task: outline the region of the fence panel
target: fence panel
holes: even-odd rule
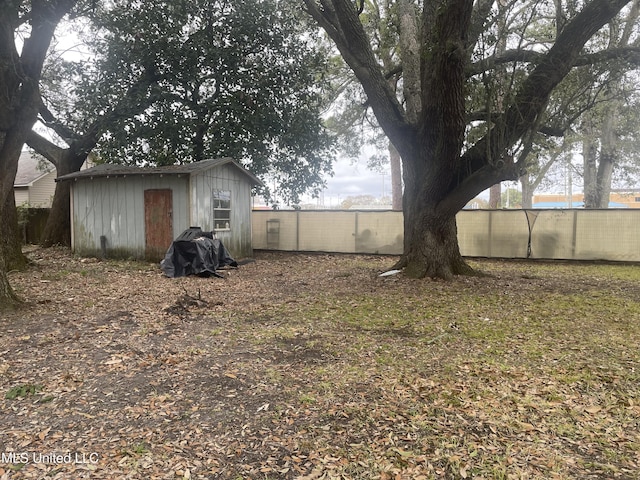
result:
[[[575,256],[580,259],[595,260],[640,261],[640,210],[621,210],[576,211],[575,232]]]
[[[356,212],[346,211],[338,211],[334,212],[328,211],[299,211],[297,219],[298,223],[299,239],[299,250],[306,251],[327,251],[334,252],[355,253],[355,222]]]
[[[640,209],[614,209],[604,210],[554,209],[547,210],[464,210],[457,215],[459,246],[463,255],[474,257],[629,261],[640,262]],[[346,253],[401,254],[403,247],[403,217],[401,212],[385,211],[253,211],[253,248],[260,249],[339,252]]]
[[[402,253],[403,247],[403,217],[401,213],[392,211],[357,211],[355,219],[356,223],[355,227],[356,253],[393,254],[398,254]]]

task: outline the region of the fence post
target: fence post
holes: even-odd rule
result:
[[[572,210],[573,215],[572,230],[572,244],[571,255],[572,259],[575,259],[576,254],[577,232],[577,218],[578,214],[577,210]]]

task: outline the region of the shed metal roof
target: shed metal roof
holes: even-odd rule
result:
[[[123,177],[137,175],[178,175],[185,174],[190,175],[198,173],[227,164],[231,164],[245,174],[252,183],[256,185],[263,185],[263,182],[241,165],[228,156],[222,158],[205,160],[179,165],[173,165],[157,167],[137,167],[121,165],[107,164],[103,164],[84,170],[64,175],[56,178],[56,181],[63,181],[85,179],[115,177]]]

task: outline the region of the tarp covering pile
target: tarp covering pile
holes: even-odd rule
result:
[[[214,236],[213,232],[205,232],[197,227],[191,227],[183,232],[172,244],[167,251],[165,257],[160,263],[160,267],[167,277],[172,278],[191,275],[196,275],[205,277],[214,276],[221,276],[216,271],[221,268],[227,266],[237,267],[237,262],[231,257],[221,241]]]

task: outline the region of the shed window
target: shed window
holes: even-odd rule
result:
[[[231,203],[230,199],[231,195],[231,191],[217,190],[213,190],[212,194],[213,212],[213,218],[214,230],[218,231],[223,230],[230,230],[231,226]]]

